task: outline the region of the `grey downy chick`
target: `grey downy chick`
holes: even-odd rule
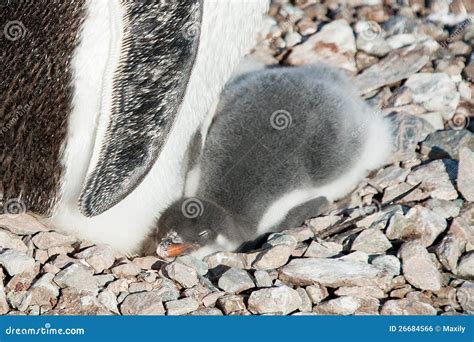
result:
[[[158,223],[159,255],[170,256],[169,250],[181,253],[191,252],[199,257],[221,250],[233,250],[268,233],[300,225],[308,218],[318,216],[328,203],[346,195],[372,170],[384,164],[392,148],[392,136],[389,122],[362,100],[348,78],[338,69],[322,64],[302,67],[267,69],[238,76],[227,85],[223,92],[199,158],[189,170],[184,198],[173,204],[164,212]],[[187,205],[192,203],[199,211],[190,216]]]

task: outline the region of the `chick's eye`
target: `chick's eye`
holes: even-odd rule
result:
[[[199,237],[204,237],[208,235],[208,231],[206,230],[203,231],[199,233]]]

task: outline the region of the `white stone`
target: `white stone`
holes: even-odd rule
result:
[[[324,62],[349,71],[355,73],[357,70],[354,57],[356,52],[356,47],[354,35],[351,26],[344,20],[336,20],[324,26],[321,31],[313,35],[306,41],[302,44],[294,47],[288,58],[289,64],[297,66],[305,65],[320,62]]]
[[[32,272],[35,264],[35,260],[31,257],[23,253],[12,250],[4,250],[0,255],[0,263],[11,276],[27,272]]]
[[[302,299],[296,290],[286,286],[282,286],[278,287],[275,287],[258,290],[251,293],[248,302],[248,309],[255,314],[277,314],[286,315],[298,309],[302,303]]]
[[[412,285],[420,289],[425,290],[437,291],[441,289],[442,285],[440,273],[433,262],[432,258],[424,246],[420,242],[415,240],[416,241],[407,242],[403,244],[399,251],[402,262],[403,273],[407,281]]]
[[[446,73],[419,73],[409,77],[405,84],[405,86],[411,90],[413,99],[415,103],[423,105],[428,111],[437,111],[443,114],[444,119],[449,120],[454,113],[460,100],[460,96],[455,83]]]

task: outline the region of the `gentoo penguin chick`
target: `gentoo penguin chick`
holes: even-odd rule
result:
[[[269,232],[302,224],[304,220],[318,215],[328,202],[342,197],[352,190],[369,171],[383,165],[392,148],[390,124],[386,119],[362,100],[348,78],[341,72],[327,65],[313,65],[304,67],[268,69],[241,75],[228,84],[223,92],[199,158],[188,174],[185,197],[171,205],[163,214],[158,222],[158,254],[166,258],[188,251],[200,257],[219,250],[232,250]]]
[[[0,212],[26,211],[37,216],[49,227],[95,243],[102,243],[128,254],[139,253],[144,242],[154,231],[156,217],[171,203],[182,196],[184,185],[183,161],[189,141],[205,120],[225,84],[240,60],[253,46],[270,0],[231,1],[215,0],[134,1],[112,0],[76,0],[70,1],[2,1],[0,13],[0,44],[1,48],[0,87],[0,189],[6,209],[0,206]]]

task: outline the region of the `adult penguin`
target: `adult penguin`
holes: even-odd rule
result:
[[[45,222],[50,227],[96,243],[105,243],[126,253],[134,253],[138,251],[161,211],[182,195],[184,154],[193,134],[197,131],[216,101],[220,91],[241,58],[251,47],[268,5],[268,0],[176,0],[172,1],[156,0],[93,0],[33,2],[25,1],[1,1],[0,24],[3,34],[0,38],[0,62],[0,182],[4,213],[25,209]]]

